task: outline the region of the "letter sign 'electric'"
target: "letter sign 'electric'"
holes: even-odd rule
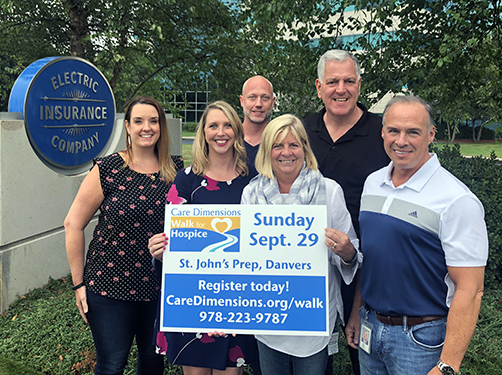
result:
[[[112,91],[106,79],[100,71],[87,61],[74,57],[49,57],[34,62],[23,71],[14,84],[9,101],[9,112],[21,112],[29,140],[35,152],[44,163],[53,169],[69,174],[79,173],[92,164],[92,160],[103,152],[112,134],[115,121],[115,103]]]

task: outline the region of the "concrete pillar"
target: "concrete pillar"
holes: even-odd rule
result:
[[[50,277],[59,278],[68,274],[69,270],[65,246],[63,221],[86,173],[75,176],[67,176],[54,172],[41,162],[30,145],[20,113],[0,113],[0,291],[0,311],[4,311],[17,297],[45,284]],[[117,114],[115,125],[118,129],[111,138],[105,155],[125,149],[125,141],[123,121],[123,114]],[[181,119],[168,119],[172,141],[172,154],[181,155]],[[86,240],[90,239],[97,220],[93,219],[86,229]]]

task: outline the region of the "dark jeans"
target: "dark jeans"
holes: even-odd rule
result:
[[[95,375],[122,375],[125,367],[133,339],[135,337],[138,350],[137,375],[163,375],[164,357],[156,354],[153,342],[154,323],[156,315],[158,301],[145,302],[123,301],[101,296],[87,290],[87,300],[89,308],[87,316],[92,333],[96,350],[96,356],[97,362],[95,370]]]

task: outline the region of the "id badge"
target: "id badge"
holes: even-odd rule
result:
[[[359,341],[359,347],[367,353],[370,354],[371,352],[371,341],[373,325],[364,319],[361,324],[360,334]]]
[[[333,332],[330,338],[330,340],[328,344],[328,355],[332,355],[338,353],[339,349],[338,351],[339,332]]]

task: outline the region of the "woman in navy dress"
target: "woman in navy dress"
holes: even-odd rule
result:
[[[204,112],[198,127],[192,150],[193,156],[193,164],[178,173],[167,197],[168,202],[173,204],[240,204],[243,189],[256,174],[254,167],[246,164],[243,127],[237,114],[230,105],[222,101],[218,101],[209,105]],[[243,366],[253,363],[256,353],[256,339],[250,335],[241,335],[222,337],[210,336],[206,333],[171,333],[157,332],[157,353],[166,354],[169,363],[183,365],[184,375],[235,374],[242,374]],[[163,233],[152,237],[149,243],[150,250],[156,259],[161,260],[168,239]]]

